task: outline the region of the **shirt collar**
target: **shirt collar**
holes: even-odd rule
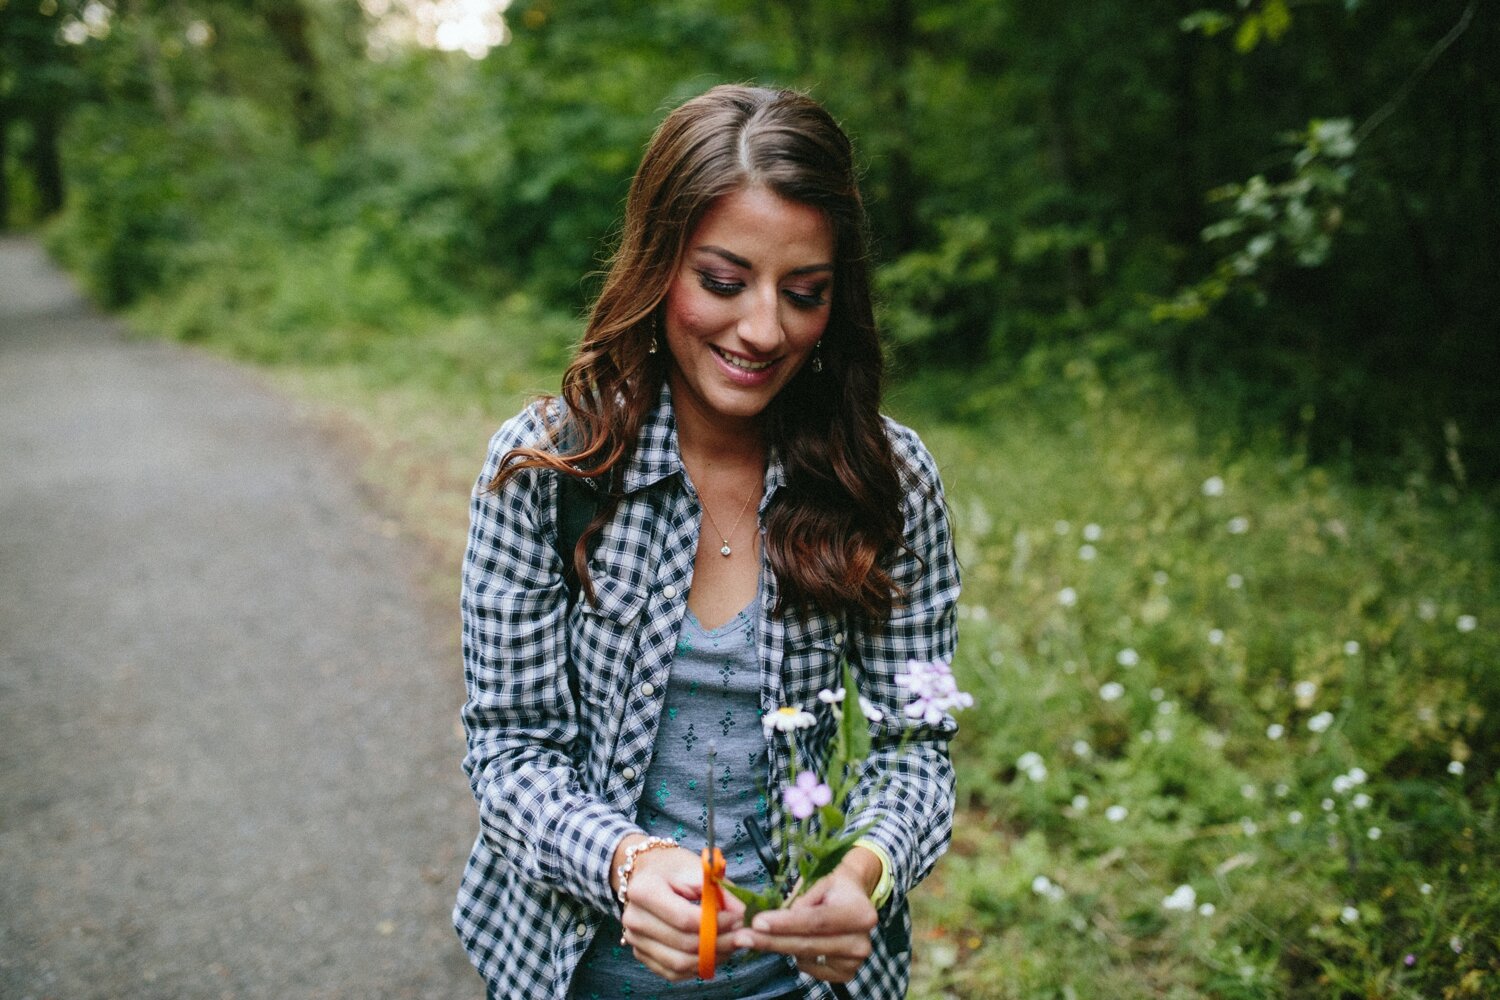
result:
[[[677,473],[687,478],[681,458],[670,387],[667,381],[663,380],[656,404],[645,418],[637,438],[637,446],[624,468],[621,480],[624,492],[629,493],[643,489]],[[768,451],[764,493],[759,509],[763,512],[776,490],[785,483],[785,472],[778,449],[773,445]]]

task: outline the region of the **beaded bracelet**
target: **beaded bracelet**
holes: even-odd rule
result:
[[[623,911],[628,902],[628,882],[638,855],[660,848],[680,846],[675,839],[651,836],[626,848],[623,861],[616,871],[618,882],[617,898]]]

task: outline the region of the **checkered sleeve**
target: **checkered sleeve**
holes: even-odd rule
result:
[[[581,899],[602,912],[614,912],[608,872],[614,848],[637,825],[581,787],[571,749],[580,731],[566,671],[567,593],[555,547],[556,476],[530,469],[508,479],[498,492],[487,489],[503,457],[512,447],[537,444],[544,434],[540,408],[535,405],[502,427],[490,442],[488,457],[471,500],[471,524],[462,576],[462,641],[467,697],[462,713],[469,747],[463,765],[478,803],[482,833],[497,856],[527,879]]]
[[[887,422],[898,464],[906,471],[905,549],[897,554],[890,569],[905,595],[887,622],[874,628],[854,630],[861,692],[885,711],[885,718],[875,728],[874,747],[852,800],[865,803],[849,820],[850,828],[870,824],[867,836],[885,849],[891,860],[894,905],[929,872],[949,842],[954,806],[954,773],[947,746],[958,725],[950,715],[934,727],[906,718],[900,711],[911,696],[895,682],[909,659],[951,661],[956,647],[956,604],[960,588],[959,571],[936,463],[912,430]]]

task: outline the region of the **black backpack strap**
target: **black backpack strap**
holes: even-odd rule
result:
[[[601,505],[602,495],[581,478],[558,472],[556,523],[556,550],[562,564],[562,572],[568,591],[569,606],[577,602],[581,584],[574,565],[574,550]]]

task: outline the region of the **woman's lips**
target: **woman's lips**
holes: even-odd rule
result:
[[[780,360],[754,361],[725,351],[713,345],[709,345],[710,351],[718,362],[721,369],[731,381],[743,386],[757,386],[769,381]]]

